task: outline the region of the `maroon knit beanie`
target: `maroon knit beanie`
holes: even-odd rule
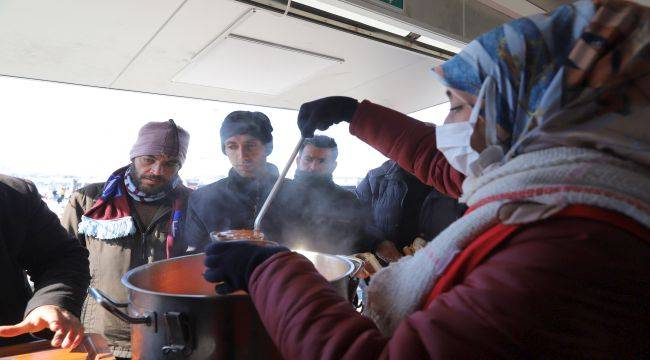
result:
[[[177,157],[182,164],[185,160],[189,141],[189,133],[185,130],[177,125],[171,120],[164,122],[150,122],[144,125],[140,130],[137,139],[130,152],[130,159],[132,160],[137,157],[147,155],[153,156],[158,155],[164,155]]]

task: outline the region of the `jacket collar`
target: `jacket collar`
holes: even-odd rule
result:
[[[264,172],[261,177],[255,178],[247,178],[242,176],[233,168],[229,169],[228,178],[231,184],[238,187],[245,187],[267,183],[271,183],[275,181],[279,175],[279,172],[276,166],[270,163],[266,163]]]
[[[311,174],[302,171],[296,170],[294,177],[294,181],[301,186],[325,187],[329,187],[337,185],[333,181],[331,174],[327,175],[319,176],[315,176]]]

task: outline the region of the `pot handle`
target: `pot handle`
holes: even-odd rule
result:
[[[364,261],[356,257],[352,256],[342,255],[338,255],[350,261],[351,261],[354,267],[352,272],[349,276],[352,278],[357,277],[358,274],[363,270],[365,263]]]
[[[121,308],[128,307],[128,303],[119,303],[112,300],[108,296],[98,289],[89,286],[88,291],[89,295],[101,306],[115,316],[120,319],[130,324],[145,324],[149,327],[152,323],[151,316],[139,317],[132,317],[118,309]]]
[[[349,260],[353,265],[353,270],[349,277],[347,293],[348,300],[350,301],[355,309],[361,309],[362,305],[357,295],[357,288],[359,284],[360,278],[358,275],[360,274],[364,267],[365,263],[364,261],[353,256],[339,255],[342,258]]]
[[[193,349],[193,335],[186,315],[179,312],[166,312],[163,317],[165,321],[167,337],[167,344],[161,348],[163,354],[167,355],[180,353],[186,357],[192,353]]]

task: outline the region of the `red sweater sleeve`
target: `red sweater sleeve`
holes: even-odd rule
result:
[[[437,150],[435,128],[395,111],[364,100],[358,107],[350,124],[350,133],[356,136],[399,164],[403,168],[416,176],[424,183],[434,187],[439,191],[457,199],[461,193],[461,187],[464,175],[451,167],[442,153]]]
[[[556,219],[525,227],[464,279],[462,283],[436,298],[426,309],[413,313],[404,320],[390,338],[383,336],[371,321],[356,313],[348,302],[341,298],[317,272],[307,259],[295,253],[276,254],[258,267],[251,277],[250,294],[264,324],[281,353],[287,359],[346,359],[499,358],[521,357],[572,358],[634,358],[650,350],[645,337],[650,329],[646,309],[650,296],[648,285],[650,247],[630,234],[608,225],[589,220]]]

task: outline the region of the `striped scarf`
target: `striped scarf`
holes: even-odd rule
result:
[[[174,241],[178,235],[180,221],[186,208],[188,192],[178,177],[173,180],[169,188],[156,194],[147,194],[138,189],[136,184],[131,175],[131,166],[125,166],[113,172],[105,183],[101,196],[88,211],[83,214],[78,230],[82,234],[104,240],[115,239],[130,236],[136,234],[136,227],[128,201],[127,193],[134,201],[143,202],[154,202],[171,196],[173,200],[172,207],[172,216],[169,223],[169,230],[166,241],[166,254],[167,258],[171,257]]]

